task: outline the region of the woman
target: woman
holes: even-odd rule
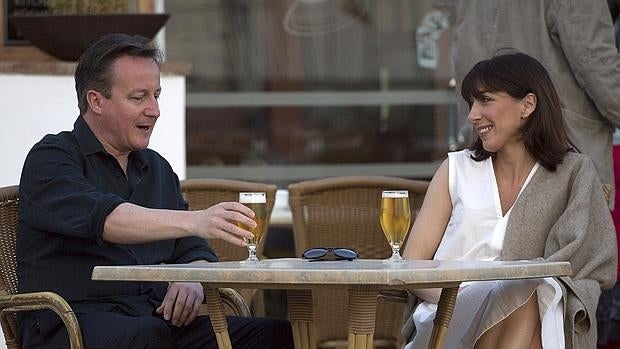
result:
[[[461,285],[445,348],[594,348],[596,344],[596,306],[602,288],[612,287],[616,277],[616,240],[604,193],[592,163],[586,156],[569,151],[558,97],[548,73],[538,61],[523,53],[508,52],[477,63],[462,82],[462,96],[470,105],[468,119],[475,132],[475,143],[467,150],[450,153],[431,181],[424,203],[412,229],[404,254],[407,259],[512,260],[542,258],[550,260],[571,262],[573,275],[568,277],[513,281],[479,282]],[[425,347],[429,337],[439,294],[439,290],[418,290],[410,297],[414,308],[405,325],[404,332],[411,341],[405,348]]]

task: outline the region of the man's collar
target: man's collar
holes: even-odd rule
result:
[[[129,155],[129,161],[133,163],[139,168],[143,171],[145,171],[148,169],[148,165],[141,151],[132,151]]]
[[[93,154],[98,152],[102,152],[107,153],[105,149],[101,143],[96,137],[82,116],[80,115],[74,124],[74,128],[73,132],[80,146],[84,153],[88,155]]]
[[[101,143],[96,137],[82,116],[79,116],[74,125],[74,133],[81,148],[86,155],[94,154],[100,152],[111,155],[105,149]],[[147,170],[148,165],[141,151],[132,151],[129,155],[130,162],[135,162],[137,167],[143,170]]]

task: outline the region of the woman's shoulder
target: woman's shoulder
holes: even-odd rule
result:
[[[568,151],[565,156],[564,159],[570,162],[586,162],[591,161],[589,157],[585,154],[574,151]]]
[[[558,170],[569,170],[573,171],[578,170],[592,171],[595,172],[595,168],[593,163],[590,157],[585,154],[580,153],[572,151],[569,151],[564,157],[562,163],[558,165]]]
[[[469,168],[483,169],[487,167],[486,164],[487,161],[491,161],[489,158],[479,161],[473,159],[474,152],[468,149],[464,149],[459,151],[449,152],[448,155],[449,162],[454,166],[463,166]]]
[[[459,151],[449,152],[446,167],[449,174],[451,183],[461,182],[468,183],[484,178],[491,179],[488,177],[493,175],[492,167],[489,162],[492,160],[490,158],[480,161],[474,160],[472,157],[473,152],[467,149]]]
[[[560,164],[558,164],[555,171],[549,171],[541,167],[538,169],[537,174],[538,179],[543,181],[548,187],[561,187],[572,186],[575,180],[589,182],[594,181],[598,181],[598,176],[592,160],[587,155],[570,151],[572,152],[567,152]]]
[[[472,151],[468,149],[464,149],[462,150],[448,152],[448,156],[449,158],[453,157],[457,158],[471,158]]]
[[[458,151],[448,152],[448,161],[454,163],[466,163],[471,161],[471,162],[475,161],[471,158],[472,152],[468,149],[464,149]]]

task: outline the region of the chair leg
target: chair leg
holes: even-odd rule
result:
[[[0,311],[0,321],[4,335],[6,347],[9,349],[20,349],[19,343],[16,337],[17,330],[13,328],[12,323],[7,317],[15,317],[14,313],[10,312]]]
[[[219,349],[232,349],[232,346],[227,328],[227,324],[222,303],[220,297],[219,292],[217,288],[212,288],[207,285],[203,285],[211,322],[215,333]]]
[[[436,316],[435,316],[433,328],[428,346],[429,349],[439,349],[444,347],[445,338],[454,309],[459,287],[443,288],[440,297],[437,308]]]

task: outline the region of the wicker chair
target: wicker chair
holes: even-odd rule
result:
[[[188,202],[190,210],[196,210],[205,209],[221,202],[230,201],[238,201],[239,197],[239,192],[265,192],[267,196],[267,227],[274,205],[277,186],[272,184],[222,179],[213,179],[206,178],[202,179],[188,179],[181,181],[181,190],[186,201]],[[220,261],[237,261],[246,259],[248,255],[247,249],[218,239],[211,239],[207,241],[215,251]],[[252,305],[254,315],[259,316],[265,316],[264,302],[260,300],[262,293],[254,289],[240,289],[239,291],[243,296],[248,304]],[[267,230],[260,243],[257,247],[257,255],[261,258],[266,238]]]
[[[298,257],[306,248],[319,246],[330,247],[349,247],[358,251],[360,258],[379,259],[388,258],[391,254],[391,249],[381,229],[379,221],[381,190],[408,189],[413,219],[421,206],[429,182],[399,178],[378,176],[347,176],[305,181],[289,185],[289,203],[292,211],[296,253]],[[318,331],[317,345],[322,348],[334,348],[346,347],[347,341],[347,293],[341,290],[321,290],[314,292],[314,299],[321,299],[315,311],[315,321]],[[392,301],[386,302],[386,298],[401,299],[398,294],[392,296],[379,296],[375,325],[374,348],[400,348],[404,342],[400,333],[405,303]]]
[[[78,322],[69,304],[60,296],[54,292],[17,293],[18,280],[16,270],[17,265],[16,258],[16,239],[18,228],[18,186],[0,187],[0,321],[6,344],[8,349],[20,349],[18,330],[15,312],[43,309],[50,309],[59,315],[63,321],[69,334],[70,345],[71,349],[79,349],[84,348]],[[220,288],[219,293],[225,307],[224,312],[228,314],[240,316],[250,316],[249,308],[239,293],[232,289]],[[201,310],[201,314],[206,314],[205,310]]]
[[[71,348],[83,348],[81,334],[77,320],[72,310],[66,301],[57,294],[50,292],[42,292],[22,294],[17,294],[16,252],[15,252],[18,221],[18,186],[0,188],[0,270],[1,274],[0,283],[0,318],[7,348],[12,349],[19,349],[20,345],[18,341],[18,329],[14,312],[44,309],[50,309],[57,313],[63,321],[68,331]]]

